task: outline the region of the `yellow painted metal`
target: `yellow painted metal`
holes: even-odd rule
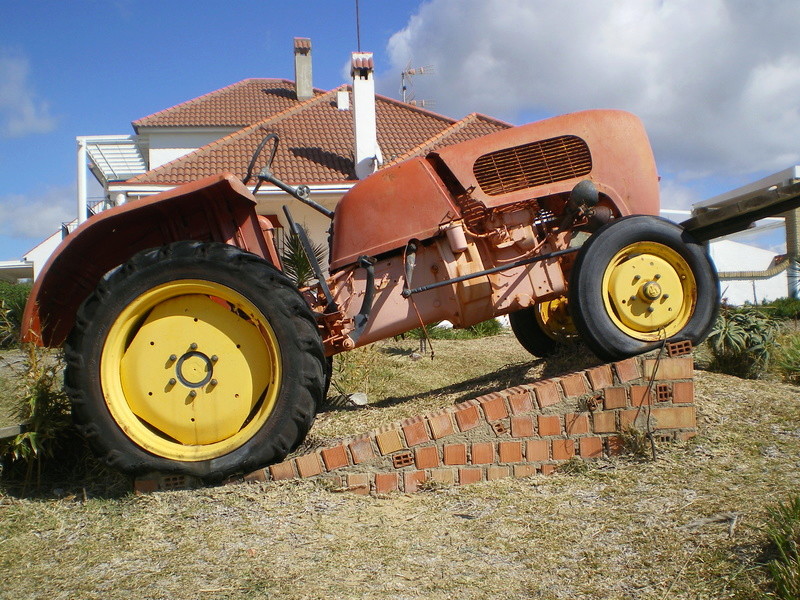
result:
[[[159,285],[139,296],[122,311],[110,329],[103,347],[100,372],[104,398],[112,416],[120,427],[137,445],[156,455],[175,460],[198,461],[222,456],[241,446],[261,428],[273,410],[281,382],[280,353],[275,335],[265,316],[241,294],[223,285],[201,280],[180,280]]]
[[[568,301],[566,297],[560,297],[549,301],[542,302],[536,305],[536,319],[542,331],[549,337],[555,341],[561,342],[577,334],[576,330],[568,309]]]
[[[674,336],[689,322],[697,301],[697,285],[690,267],[681,255],[667,246],[653,242],[638,242],[625,247],[614,256],[605,270],[602,282],[602,292],[605,305],[608,314],[617,327],[630,336],[645,341],[654,341]]]

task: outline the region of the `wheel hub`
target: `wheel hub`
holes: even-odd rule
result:
[[[190,388],[201,388],[212,380],[213,372],[213,365],[211,359],[203,353],[193,350],[186,353],[178,359],[175,369],[175,373],[178,381],[183,385]]]
[[[668,247],[652,242],[642,242],[623,249],[611,261],[604,277],[606,300],[611,316],[624,331],[634,336],[648,339],[674,335],[684,326],[692,312],[696,295],[694,278],[687,264],[680,255]]]

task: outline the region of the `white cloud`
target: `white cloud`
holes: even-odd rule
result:
[[[782,169],[800,161],[800,46],[796,41],[796,27],[800,20],[800,4],[795,0],[760,2],[731,0],[575,0],[569,3],[540,0],[432,0],[422,5],[406,26],[389,40],[388,49],[392,62],[392,74],[385,87],[395,88],[396,74],[412,60],[414,65],[434,64],[436,74],[415,78],[416,98],[434,99],[437,111],[456,116],[475,111],[516,121],[588,108],[609,107],[631,110],[645,120],[661,170],[688,178]]]
[[[48,103],[38,98],[29,81],[29,64],[27,59],[23,57],[16,57],[0,54],[0,137],[20,137],[31,134],[46,133],[51,131],[55,128],[56,120],[52,115]]]
[[[51,235],[61,227],[62,222],[67,222],[75,219],[76,207],[75,193],[73,184],[63,186],[52,186],[38,192],[26,195],[16,194],[0,196],[0,222],[2,226],[1,234],[8,237],[42,239]]]

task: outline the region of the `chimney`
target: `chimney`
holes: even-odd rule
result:
[[[373,54],[365,52],[357,52],[352,54],[351,73],[353,80],[353,119],[355,146],[355,172],[358,179],[363,179],[375,171],[382,162],[382,155],[377,141],[376,112]]]
[[[303,38],[295,37],[294,42],[295,76],[296,94],[298,100],[302,101],[310,99],[314,96],[312,80],[311,43],[310,38]]]

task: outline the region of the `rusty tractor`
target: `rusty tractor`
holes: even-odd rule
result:
[[[653,154],[640,120],[620,111],[586,111],[529,124],[443,148],[380,170],[351,187],[333,212],[311,200],[307,188],[286,185],[271,172],[278,136],[269,133],[256,150],[244,181],[222,174],[99,213],[63,241],[35,283],[24,317],[24,340],[66,349],[65,387],[72,401],[74,419],[98,454],[112,466],[129,473],[156,472],[186,474],[212,482],[281,460],[305,438],[325,391],[333,355],[445,319],[462,328],[507,313],[518,341],[534,355],[544,356],[575,335],[600,357],[611,361],[649,351],[668,340],[702,341],[714,322],[719,298],[717,277],[703,247],[680,227],[659,217],[659,185]],[[254,195],[261,183],[270,183],[331,218],[328,276],[308,251],[317,279],[312,286],[298,290],[283,273],[269,222],[256,214]],[[284,208],[290,227],[303,237],[289,210]]]

